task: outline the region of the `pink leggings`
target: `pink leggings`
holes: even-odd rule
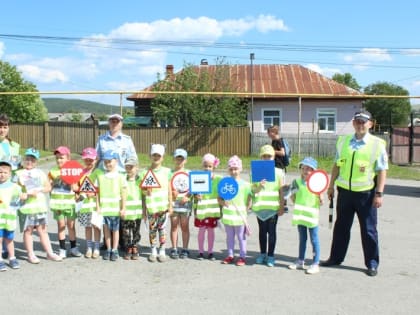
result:
[[[208,245],[208,254],[213,253],[213,248],[214,244],[215,236],[214,228],[210,227],[202,226],[204,227],[199,227],[198,234],[198,241],[199,253],[204,253],[204,251],[205,231],[207,230]]]

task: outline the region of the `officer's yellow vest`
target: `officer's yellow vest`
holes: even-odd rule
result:
[[[353,136],[352,134],[347,136],[341,136],[337,141],[337,145],[338,159],[336,163],[339,168],[339,173],[335,182],[338,187],[357,192],[370,190],[374,187],[375,167],[375,162],[379,157],[385,145],[385,141],[377,137],[370,135],[366,135],[366,144],[361,147],[357,150],[351,149],[350,142]]]

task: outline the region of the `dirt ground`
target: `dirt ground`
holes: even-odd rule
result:
[[[126,314],[338,314],[417,314],[420,307],[420,291],[419,270],[420,252],[419,213],[420,181],[388,180],[383,207],[379,211],[380,263],[378,277],[368,277],[365,273],[357,218],[354,223],[351,242],[346,259],[342,266],[334,268],[322,268],[319,274],[307,276],[304,272],[288,270],[287,265],[295,260],[298,250],[298,234],[296,228],[291,226],[291,213],[279,218],[275,268],[255,264],[255,258],[259,252],[256,216],[250,216],[253,233],[248,240],[248,256],[246,266],[222,265],[221,261],[226,255],[225,232],[217,228],[215,246],[217,261],[193,259],[197,253],[197,231],[191,223],[190,259],[169,260],[164,263],[151,263],[146,261],[149,252],[147,232],[142,224],[141,256],[138,261],[127,261],[120,259],[115,262],[82,258],[68,258],[60,263],[47,261],[36,236],[37,253],[41,259],[39,266],[27,263],[21,233],[16,233],[17,256],[21,264],[21,270],[8,270],[0,274],[3,291],[0,295],[1,314],[75,314],[79,313]],[[328,204],[321,207],[320,239],[322,260],[328,257],[332,231],[328,226]],[[54,249],[58,248],[56,222],[50,219],[49,229]],[[78,227],[78,243],[81,250],[85,251],[84,232]],[[311,250],[308,245],[307,258],[311,257]]]

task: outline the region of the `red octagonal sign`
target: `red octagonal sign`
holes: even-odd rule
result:
[[[79,162],[72,160],[65,162],[63,166],[60,170],[60,176],[63,182],[70,185],[78,182],[82,176],[83,174],[83,167]]]

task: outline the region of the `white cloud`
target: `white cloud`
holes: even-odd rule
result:
[[[420,56],[420,49],[402,49],[401,52],[402,55],[411,56],[415,56],[413,57]]]
[[[387,49],[375,48],[363,48],[357,53],[351,54],[344,56],[344,60],[347,62],[352,63],[359,63],[363,65],[371,62],[375,62],[392,61],[392,56],[388,53]]]
[[[338,73],[342,73],[342,70],[338,68],[332,68],[322,67],[317,64],[306,64],[305,67],[321,74],[327,77],[331,77],[335,74]]]
[[[58,70],[48,69],[33,65],[19,65],[18,68],[22,73],[25,77],[32,81],[35,81],[45,83],[60,82],[64,82],[68,81],[68,77],[62,72]]]

